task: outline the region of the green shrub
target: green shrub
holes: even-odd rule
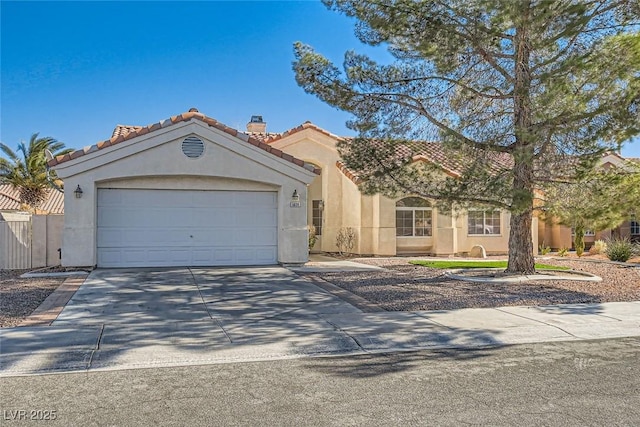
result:
[[[598,254],[605,253],[607,248],[607,243],[603,240],[596,240],[589,250],[589,253],[593,255]]]
[[[541,255],[546,255],[550,253],[551,252],[551,248],[549,246],[545,246],[544,241],[539,247],[539,251]]]
[[[316,228],[313,224],[308,227],[309,231],[309,236],[308,245],[309,251],[311,251],[315,244],[317,240],[317,234]]]
[[[609,240],[607,244],[607,248],[605,253],[610,260],[615,261],[621,262],[625,262],[633,256],[634,250],[634,246],[632,242],[627,238],[621,238],[617,237]]]
[[[561,257],[565,257],[568,253],[569,249],[565,247],[563,247],[559,249],[557,254]]]

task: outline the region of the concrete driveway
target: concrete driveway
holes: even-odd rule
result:
[[[333,313],[355,313],[361,311],[346,302],[334,296],[284,268],[276,267],[252,267],[248,268],[185,268],[163,269],[101,269],[93,271],[61,313],[53,325],[75,325],[102,324],[133,325],[144,323],[167,323],[220,320],[300,318]]]
[[[358,309],[283,267],[253,267],[247,268],[103,269],[93,271],[50,327],[25,327],[2,331],[2,353],[0,371],[10,374],[37,372],[132,368],[144,366],[166,366],[230,361],[294,357],[307,354],[343,353],[361,349],[355,341],[332,324],[325,316],[362,313]]]

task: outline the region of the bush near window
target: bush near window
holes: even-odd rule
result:
[[[633,244],[628,238],[624,237],[624,238],[617,237],[609,240],[607,246],[605,253],[610,260],[615,261],[621,262],[625,262],[634,255],[635,249]]]
[[[308,227],[309,229],[309,236],[308,245],[309,251],[311,251],[315,244],[317,240],[316,228],[313,224]]]

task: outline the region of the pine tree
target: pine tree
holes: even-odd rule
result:
[[[435,199],[457,210],[472,204],[506,209],[511,212],[508,272],[533,273],[534,265],[531,229],[535,194],[543,184],[576,179],[589,173],[602,153],[640,133],[640,3],[636,0],[424,0],[324,0],[327,7],[357,19],[356,34],[365,44],[385,46],[396,59],[390,64],[378,64],[367,56],[347,51],[342,70],[310,47],[299,42],[294,45],[296,81],[303,89],[331,105],[354,114],[348,125],[358,133],[358,137],[341,145],[340,149],[345,165],[363,177],[363,191],[390,194],[411,193]],[[405,141],[427,141],[436,139],[459,166],[454,176],[445,176],[437,159],[426,157],[428,161],[416,162],[416,154],[425,150]]]

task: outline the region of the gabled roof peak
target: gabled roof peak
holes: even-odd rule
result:
[[[320,175],[320,171],[312,165],[274,148],[263,141],[249,134],[237,130],[223,124],[216,120],[201,113],[196,108],[192,108],[188,111],[180,114],[150,125],[144,126],[117,125],[111,138],[93,145],[72,152],[63,156],[58,156],[47,163],[52,167],[60,164],[109,147],[134,138],[154,132],[160,129],[166,128],[175,124],[192,120],[199,120],[207,125],[246,142],[285,160]]]

